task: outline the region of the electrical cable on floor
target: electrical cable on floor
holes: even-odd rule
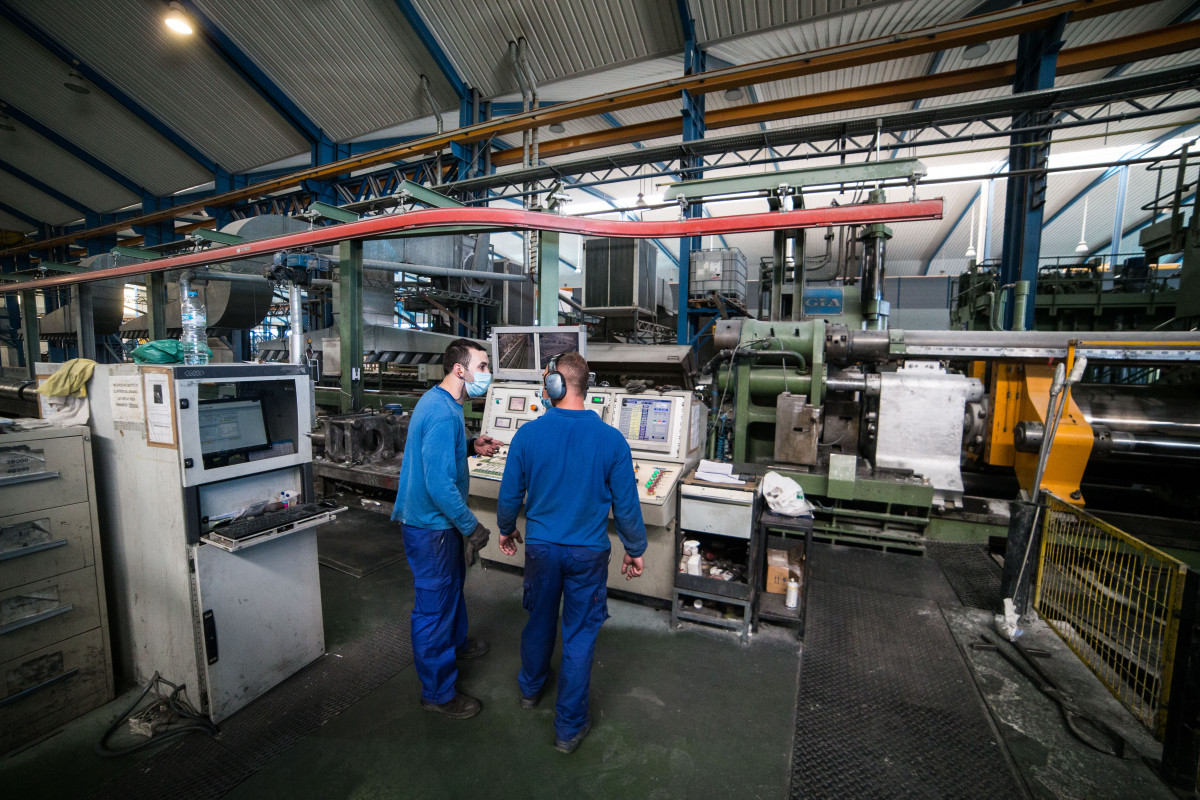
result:
[[[218,727],[196,711],[186,699],[179,697],[186,685],[176,685],[162,678],[156,671],[153,676],[139,695],[126,711],[111,724],[94,747],[96,754],[102,757],[111,758],[134,753],[193,732],[202,732],[213,736],[219,732]],[[159,701],[176,716],[189,722],[188,724],[168,729],[134,745],[121,748],[109,747],[109,741],[121,726],[130,720],[137,708],[147,696],[159,683],[171,688],[171,693]],[[147,708],[154,708],[153,704]]]

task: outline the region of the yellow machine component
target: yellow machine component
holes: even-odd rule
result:
[[[1093,446],[1093,431],[1079,408],[1068,394],[1067,403],[1058,426],[1043,475],[1041,487],[1074,504],[1083,506],[1084,502],[1080,490],[1080,482]],[[1052,366],[1027,365],[1022,368],[1024,379],[1019,415],[1020,421],[1041,423],[1046,430],[1050,427],[1046,416],[1054,370]],[[1021,488],[1032,494],[1032,485],[1037,467],[1038,453],[1015,452],[1013,464]],[[1012,439],[1010,428],[1009,437],[1010,448]]]
[[[992,365],[992,378],[989,388],[991,416],[984,456],[985,463],[996,466],[1014,466],[1016,453],[1013,441],[1013,428],[1021,420],[1020,411],[1025,393],[1023,365],[1013,362],[997,362]]]

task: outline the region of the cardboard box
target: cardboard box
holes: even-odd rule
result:
[[[785,594],[789,573],[788,555],[787,551],[778,549],[767,549],[767,571],[764,589],[767,593]]]
[[[767,548],[767,568],[764,589],[766,593],[786,594],[787,584],[789,577],[794,578],[799,581],[803,582],[803,549],[798,547],[794,547],[787,550],[775,548]]]

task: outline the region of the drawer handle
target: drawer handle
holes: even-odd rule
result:
[[[60,472],[46,472],[24,475],[7,476],[0,479],[0,487],[27,483],[51,479],[55,479],[60,477]]]
[[[66,680],[78,674],[79,668],[73,668],[69,670],[10,696],[0,699],[0,708],[55,684]]]
[[[0,562],[67,545],[70,542],[66,539],[61,539],[48,542],[16,548],[10,551],[0,553]]]
[[[12,622],[0,628],[0,635],[7,634],[28,626],[34,624],[41,622],[59,615],[67,613],[73,610],[73,604],[67,604],[41,613]]]

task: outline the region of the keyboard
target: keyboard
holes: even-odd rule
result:
[[[212,533],[224,538],[237,541],[290,524],[298,522],[328,511],[329,510],[312,503],[305,503],[286,509],[236,521],[213,529]]]

